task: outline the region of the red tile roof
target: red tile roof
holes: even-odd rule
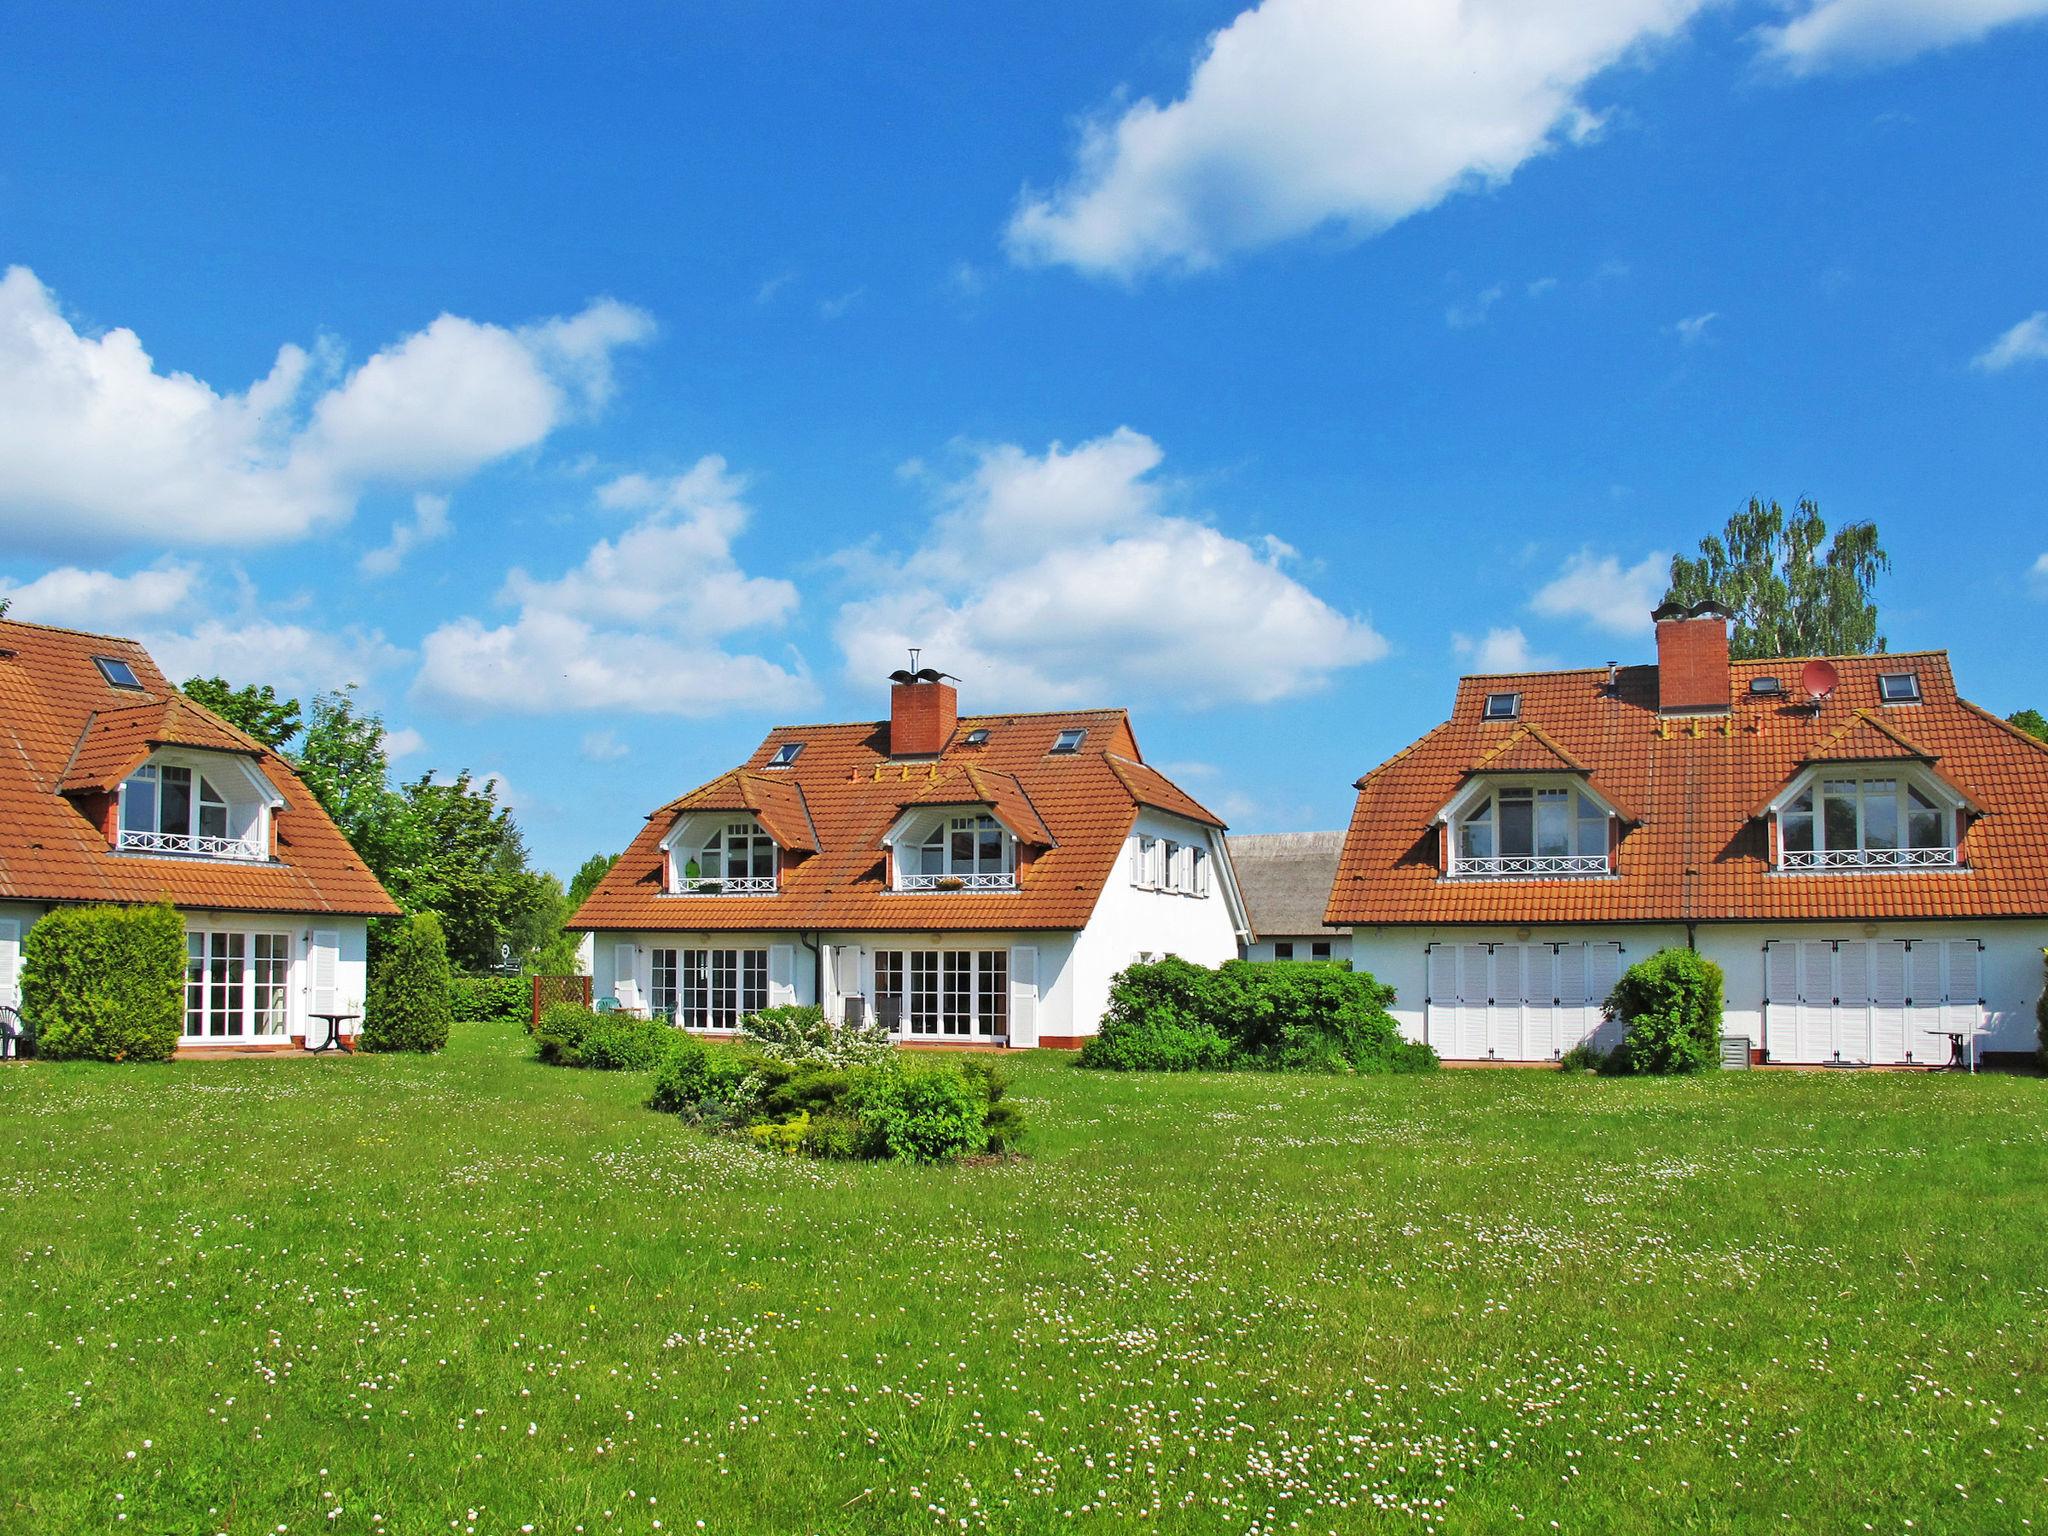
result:
[[[1398,924],[2010,917],[2048,915],[2048,748],[1957,696],[1945,651],[1836,659],[1840,683],[1815,711],[1796,698],[1750,694],[1752,677],[1796,674],[1796,659],[1731,663],[1732,710],[1725,716],[1660,718],[1656,667],[1597,669],[1460,680],[1453,718],[1362,778],[1328,915],[1343,924]],[[1803,767],[1820,761],[1922,760],[1982,812],[1965,833],[1966,871],[1778,875],[1770,872],[1765,825],[1757,814]],[[1638,820],[1621,838],[1616,878],[1449,881],[1438,876],[1436,815],[1488,753],[1524,772],[1522,755],[1538,733],[1561,754],[1592,769],[1592,786]],[[1923,699],[1911,705],[1880,702],[1878,675],[1917,671]],[[1509,686],[1522,692],[1520,724],[1482,719],[1484,695]]]
[[[782,861],[779,892],[771,896],[663,894],[659,843],[672,827],[681,800],[658,809],[571,921],[572,928],[607,930],[896,930],[1078,929],[1086,924],[1143,804],[1221,828],[1221,822],[1143,761],[1124,711],[1105,710],[962,717],[938,757],[904,761],[887,756],[888,722],[782,726],[772,730],[736,775],[756,779],[781,744],[801,741],[805,747],[792,764],[768,775],[798,790],[816,830],[818,852],[792,851]],[[886,889],[882,838],[908,805],[985,805],[1021,835],[1027,851],[1016,892],[892,892]],[[1054,755],[1050,747],[1065,728],[1087,732],[1080,751]],[[987,730],[985,745],[965,746],[969,731]]]
[[[736,769],[679,798],[665,809],[672,816],[699,811],[751,812],[773,840],[786,851],[816,852],[818,848],[815,829],[800,786],[790,780]]]
[[[0,619],[0,899],[39,902],[96,901],[147,902],[166,897],[185,908],[347,915],[395,915],[398,910],[284,759],[177,693],[140,645],[125,639]],[[175,744],[251,758],[288,804],[275,818],[275,860],[251,863],[114,853],[91,812],[157,744]],[[113,657],[131,666],[142,691],[115,688],[105,681],[93,657]]]

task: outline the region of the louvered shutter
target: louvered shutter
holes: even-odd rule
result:
[[[1794,943],[1773,940],[1765,946],[1766,986],[1766,1051],[1773,1060],[1787,1061],[1796,1059],[1799,1006],[1800,948]]]
[[[1012,946],[1009,957],[1010,995],[1009,1001],[1008,1040],[1010,1045],[1018,1047],[1036,1046],[1038,1039],[1038,949],[1034,946]]]
[[[1821,1063],[1832,1059],[1834,1048],[1834,946],[1826,942],[1801,942],[1800,947],[1800,999],[1794,1060],[1809,1063]]]
[[[1455,1053],[1462,1058],[1482,1058],[1486,1053],[1489,1016],[1492,1005],[1492,954],[1488,945],[1459,945],[1459,1016]]]
[[[1974,1043],[1981,1026],[1981,950],[1978,942],[1965,940],[1946,942],[1947,975],[1941,1010],[1943,1032],[1963,1036],[1966,1057],[1974,1054]],[[1944,1040],[1943,1046],[1950,1049],[1950,1043]]]
[[[1555,962],[1557,1007],[1556,1044],[1560,1051],[1568,1051],[1592,1037],[1597,1022],[1597,1015],[1589,1016],[1587,1001],[1587,961],[1586,946],[1580,942],[1560,945]]]
[[[1607,1000],[1619,981],[1621,973],[1621,946],[1617,943],[1593,943],[1586,946],[1587,1009],[1589,1028],[1603,1050],[1612,1050],[1619,1044],[1626,1027],[1619,1021],[1607,1022],[1604,1011]]]
[[[1453,946],[1432,943],[1426,950],[1426,979],[1427,994],[1425,1012],[1424,1039],[1442,1055],[1453,1055],[1458,1004],[1457,951]]]
[[[1870,1043],[1872,1061],[1889,1063],[1907,1060],[1906,997],[1906,945],[1899,940],[1872,944],[1871,951]]]
[[[308,994],[311,1000],[309,1012],[337,1012],[341,1007],[337,994],[340,935],[336,930],[312,930],[310,944]]]
[[[0,1006],[18,1008],[20,1003],[19,989],[21,926],[18,919],[0,919]]]
[[[767,998],[769,1007],[781,1007],[795,1005],[796,995],[794,972],[795,956],[794,946],[774,945],[768,949]]]
[[[1834,1049],[1843,1060],[1871,1062],[1869,957],[1870,945],[1862,941],[1844,941],[1836,949],[1836,989]]]
[[[1943,943],[1922,941],[1907,944],[1907,977],[1906,1041],[1912,1060],[1917,1064],[1942,1065],[1951,1059],[1951,1044],[1942,1033],[1944,1012]]]
[[[1548,1060],[1561,1048],[1557,1044],[1557,967],[1555,950],[1550,944],[1523,945],[1522,1040],[1523,1060]]]
[[[640,991],[638,983],[636,946],[630,943],[617,943],[615,947],[615,965],[614,996],[622,1008],[636,1011],[640,1006]]]

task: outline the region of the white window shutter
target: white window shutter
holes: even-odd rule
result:
[[[1586,946],[1586,991],[1590,1034],[1605,1029],[1599,1039],[1600,1049],[1612,1050],[1620,1043],[1625,1027],[1619,1021],[1609,1025],[1605,1020],[1604,1009],[1609,996],[1619,982],[1622,970],[1621,947],[1618,943],[1591,943]]]
[[[614,982],[613,995],[623,1009],[638,1009],[640,996],[637,974],[637,947],[630,943],[619,943],[615,945]]]
[[[1008,1036],[1009,1044],[1016,1047],[1035,1046],[1038,1040],[1037,1008],[1039,997],[1038,974],[1038,949],[1034,946],[1012,946],[1009,959],[1011,995],[1009,1002]]]
[[[1942,1028],[1944,1032],[1964,1035],[1966,1053],[1980,1028],[1981,954],[1977,941],[1948,941],[1946,986],[1942,1001]]]
[[[1905,1059],[1907,1048],[1905,1019],[1906,973],[1905,944],[1899,940],[1872,944],[1871,985],[1871,1057],[1872,1061],[1893,1062]]]
[[[797,1001],[794,978],[795,954],[793,946],[776,945],[770,947],[768,953],[768,1003],[770,1007],[791,1006]]]
[[[1426,987],[1424,1040],[1442,1054],[1446,1053],[1453,1037],[1457,1006],[1457,952],[1454,947],[1440,943],[1429,945],[1426,950]]]
[[[1774,1060],[1784,1061],[1796,1058],[1799,1002],[1799,947],[1795,942],[1771,941],[1765,947],[1766,993],[1766,1050]]]
[[[340,937],[338,931],[314,929],[310,936],[308,992],[311,1000],[308,1012],[338,1012],[342,1006],[337,996]]]
[[[21,926],[17,919],[0,919],[0,1006],[18,1007],[20,1002],[19,990]]]

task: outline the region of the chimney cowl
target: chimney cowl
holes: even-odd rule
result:
[[[1688,607],[1671,601],[1654,610],[1658,656],[1658,706],[1661,714],[1727,713],[1731,704],[1729,624],[1733,611],[1717,601],[1707,600]]]
[[[949,676],[929,667],[912,672],[892,673],[891,708],[888,748],[890,757],[922,757],[939,755],[954,735],[958,718],[957,690]]]

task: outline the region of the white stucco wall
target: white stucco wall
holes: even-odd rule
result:
[[[2048,920],[1993,921],[1700,924],[1694,935],[1700,953],[1722,967],[1725,978],[1724,1034],[1764,1041],[1765,942],[1848,940],[1982,941],[1984,1019],[1979,1051],[2026,1051],[2035,1048],[2035,1008],[2043,988],[2043,947],[2048,945]],[[1427,948],[1430,944],[1608,942],[1620,944],[1624,968],[1664,948],[1685,946],[1684,926],[1672,925],[1461,926],[1361,928],[1354,930],[1353,965],[1397,989],[1392,1012],[1409,1037],[1422,1040],[1427,983]]]
[[[1264,935],[1244,946],[1243,958],[1256,961],[1273,961],[1279,958],[1275,951],[1275,944],[1290,942],[1293,946],[1292,960],[1305,961],[1312,959],[1312,946],[1319,942],[1329,942],[1331,949],[1329,960],[1339,963],[1352,959],[1352,946],[1349,933],[1340,933],[1293,935]]]

